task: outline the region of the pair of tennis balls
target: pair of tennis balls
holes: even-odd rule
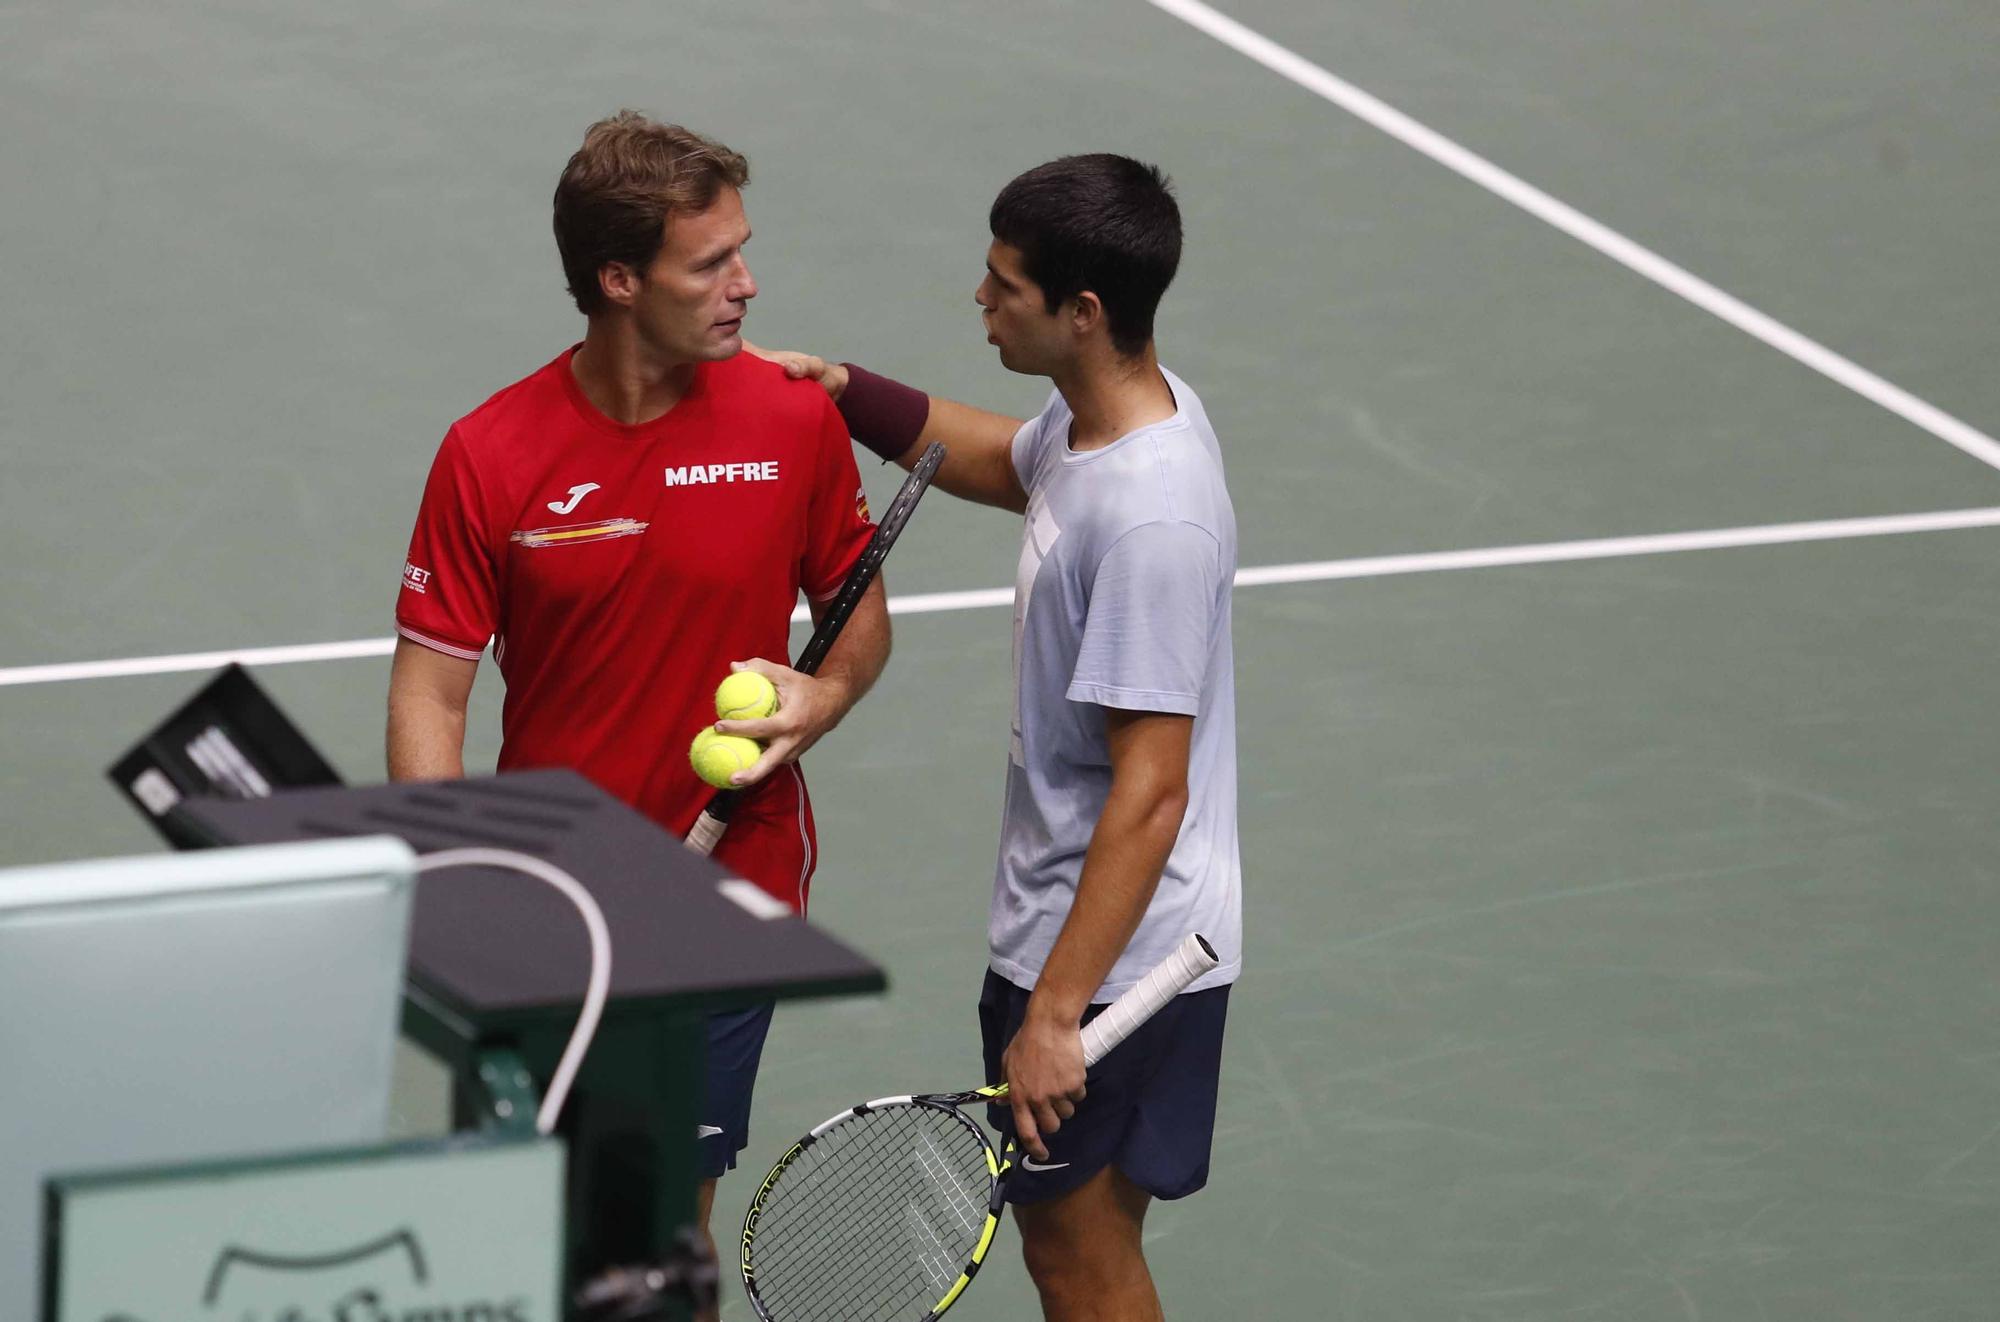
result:
[[[731,788],[729,776],[752,766],[761,755],[764,746],[747,737],[719,733],[711,727],[704,727],[691,744],[690,761],[697,775],[709,785],[722,789]],[[719,720],[750,720],[767,718],[778,709],[778,696],[770,680],[752,669],[734,672],[718,686],[714,700]]]

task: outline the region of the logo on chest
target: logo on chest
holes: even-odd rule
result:
[[[565,501],[549,501],[546,507],[553,512],[560,515],[566,515],[572,512],[586,495],[601,488],[598,483],[589,482],[569,487],[569,498]]]
[[[617,518],[593,522],[513,531],[510,535],[510,542],[528,549],[541,549],[582,544],[644,534],[649,526],[648,522],[627,518]]]
[[[750,462],[701,464],[664,468],[664,483],[667,488],[676,487],[727,483],[775,481],[779,479],[779,461],[754,461]]]

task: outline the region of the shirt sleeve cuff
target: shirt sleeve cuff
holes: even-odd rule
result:
[[[1071,701],[1088,703],[1123,710],[1166,713],[1193,716],[1199,714],[1198,694],[1108,686],[1078,681],[1068,687],[1066,697]]]
[[[400,636],[439,653],[475,662],[480,659],[484,650],[484,645],[469,648],[462,644],[446,641],[413,629],[399,622],[396,629]]]

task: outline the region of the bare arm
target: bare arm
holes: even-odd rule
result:
[[[389,778],[393,781],[458,778],[463,776],[463,747],[467,706],[478,662],[449,656],[400,637],[394,655],[388,698],[387,752]]]
[[[736,669],[754,669],[771,680],[779,695],[779,710],[767,719],[718,722],[716,728],[724,733],[737,734],[766,742],[765,751],[755,764],[731,778],[739,788],[757,783],[781,765],[794,761],[836,725],[870,689],[886,664],[891,646],[891,630],[883,580],[878,576],[861,598],[814,677],[760,658],[731,664]],[[810,609],[816,626],[823,616],[825,604],[813,603]]]
[[[906,470],[912,469],[929,443],[941,441],[947,446],[947,455],[934,480],[935,485],[960,498],[1021,513],[1026,510],[1027,496],[1012,462],[1012,442],[1023,421],[931,395],[929,414],[918,442],[894,461]]]
[[[884,579],[878,574],[862,597],[816,674],[821,683],[832,684],[839,703],[834,723],[843,718],[873,686],[887,663],[892,640]],[[822,622],[829,603],[814,602],[809,606],[815,626]]]
[[[1187,770],[1193,723],[1192,716],[1105,708],[1112,773],[1111,788],[1087,850],[1075,899],[1029,1001],[1023,1024],[1002,1058],[1021,1146],[1040,1161],[1048,1158],[1040,1136],[1055,1132],[1084,1094],[1085,1071],[1078,1028],[1084,1011],[1134,934],[1153,896],[1180,829],[1188,801]]]
[[[1011,460],[1012,441],[1023,421],[930,395],[929,412],[917,442],[893,461],[906,470],[912,469],[929,443],[944,442],[948,453],[933,482],[936,486],[962,499],[1024,513],[1027,497]],[[847,366],[795,351],[769,350],[745,343],[750,352],[782,366],[790,378],[815,380],[838,403],[850,382]]]

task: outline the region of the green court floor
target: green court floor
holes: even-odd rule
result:
[[[588,121],[628,103],[721,136],[752,159],[753,339],[857,358],[934,390],[1026,416],[1046,389],[997,368],[972,309],[991,194],[1015,172],[1063,151],[1119,149],[1160,162],[1178,181],[1188,252],[1160,322],[1164,359],[1201,392],[1226,446],[1246,567],[2000,506],[2000,471],[1665,292],[1144,1],[975,3],[373,4],[306,12],[235,3],[84,3],[0,6],[0,447],[9,569],[0,579],[0,864],[147,850],[155,841],[102,778],[108,760],[201,682],[201,672],[22,684],[21,667],[384,636],[424,471],[450,421],[578,338],[547,229],[549,190]],[[2000,911],[1994,818],[2000,531],[1977,529],[1243,587],[1236,598],[1247,934],[1210,1189],[1153,1215],[1148,1238],[1170,1317],[1397,1319],[1401,1322],[1986,1319],[2000,1296]],[[1971,425],[2000,429],[1998,20],[1980,5],[1759,0],[1734,6],[1222,0],[1233,17]],[[863,1097],[977,1083],[976,997],[1009,702],[1008,614],[989,607],[904,616],[881,689],[808,759],[823,840],[812,914],[891,970],[889,996],[783,1011],[759,1088],[754,1156]],[[382,659],[264,667],[257,675],[352,780],[381,776]],[[889,566],[892,595],[1011,583],[1013,521],[933,497]],[[1032,1289],[1009,1246],[959,1310],[970,1320],[1033,1317]],[[408,1057],[397,1122],[415,1133],[443,1124],[436,1071]],[[494,758],[498,674],[477,690],[471,763]],[[749,1198],[741,1175],[722,1189],[723,1222]]]

